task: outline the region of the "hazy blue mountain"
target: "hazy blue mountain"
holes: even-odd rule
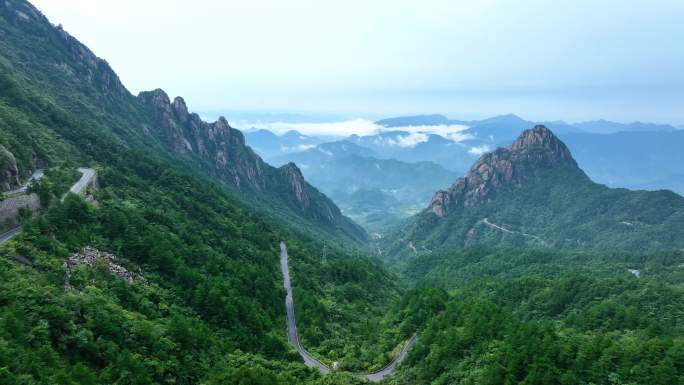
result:
[[[418,250],[462,247],[475,244],[527,246],[590,249],[653,250],[684,248],[684,236],[680,230],[684,224],[684,198],[669,191],[652,192],[610,188],[593,182],[578,166],[569,149],[546,127],[539,126],[525,131],[508,148],[500,148],[481,157],[464,177],[460,178],[447,189],[435,193],[428,207],[391,238],[391,254],[409,254]]]
[[[469,128],[463,132],[475,138],[489,143],[495,146],[502,145],[511,141],[518,137],[524,130],[537,124],[537,122],[529,121],[512,114],[506,114],[482,120],[468,122]],[[543,122],[543,124],[558,133],[582,132],[580,129],[562,121],[555,121],[553,122]]]
[[[561,135],[562,139],[569,147],[579,164],[593,180],[613,186],[635,188],[660,189],[669,189],[684,195],[684,190],[678,182],[684,163],[684,131],[675,131],[637,132],[622,132],[610,134],[592,134],[586,133]]]
[[[372,230],[377,231],[383,226],[413,214],[423,207],[435,189],[448,183],[460,174],[447,169],[433,162],[405,162],[395,159],[379,158],[377,152],[347,141],[339,141],[323,144],[302,152],[283,155],[272,161],[276,164],[292,162],[298,165],[307,179],[336,202],[345,214]]]
[[[608,121],[606,120],[598,120],[594,121],[580,122],[572,125],[584,131],[593,133],[606,134],[627,131],[650,132],[673,131],[677,129],[670,124],[662,124],[635,122],[626,124]]]
[[[245,139],[247,144],[251,147],[261,156],[267,159],[288,153],[306,150],[326,141],[327,138],[323,137],[305,135],[295,130],[288,131],[280,136],[268,130],[262,129],[245,132]]]
[[[420,115],[389,118],[376,121],[376,124],[389,128],[396,127],[400,127],[432,125],[438,125],[461,124],[464,122],[451,120],[442,115],[436,114],[432,114],[430,115]]]
[[[352,135],[348,141],[370,149],[376,153],[378,158],[392,158],[407,162],[413,162],[428,161],[436,163],[449,170],[463,173],[477,156],[470,152],[474,146],[480,145],[480,142],[459,143],[445,138],[439,135],[426,133],[412,133],[405,131],[386,131],[374,135],[364,136]]]
[[[378,156],[375,152],[369,148],[363,147],[346,140],[324,143],[309,149],[302,151],[278,156],[271,158],[270,162],[275,165],[283,165],[291,162],[295,163],[304,170],[307,170],[318,165],[326,163],[334,159],[341,159],[351,155],[355,155],[369,157]]]

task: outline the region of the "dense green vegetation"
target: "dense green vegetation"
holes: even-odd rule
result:
[[[427,210],[417,216],[403,228],[385,241],[389,254],[406,256],[413,253],[407,245],[410,240],[418,251],[457,248],[472,245],[511,245],[521,247],[545,247],[567,249],[602,250],[659,250],[680,249],[684,247],[684,239],[680,230],[684,224],[684,198],[669,191],[632,191],[624,189],[613,189],[592,182],[576,167],[544,169],[544,165],[531,165],[539,170],[534,179],[520,185],[502,186],[485,201],[475,206],[466,208],[458,207],[445,218],[440,218]]]
[[[406,276],[418,285],[417,293],[450,290],[448,299],[445,291],[435,299],[434,295],[410,305],[406,309],[423,307],[437,312],[424,324],[417,344],[409,356],[398,377],[390,381],[395,384],[429,383],[434,384],[514,384],[666,384],[681,383],[684,379],[684,301],[683,270],[684,252],[651,254],[562,252],[547,250],[496,249],[477,247],[455,252],[426,255],[404,266]],[[639,278],[628,272],[628,268],[640,270]]]
[[[43,21],[25,1],[0,2],[0,143],[15,155],[22,179],[38,166],[49,168],[47,176],[30,188],[41,196],[47,211],[26,221],[22,235],[0,246],[0,384],[359,384],[348,372],[323,376],[305,366],[286,340],[284,294],[278,263],[278,241],[288,242],[299,329],[304,346],[322,360],[352,371],[372,370],[386,363],[400,342],[419,330],[419,340],[395,378],[387,382],[395,384],[673,384],[682,383],[684,356],[684,255],[679,251],[656,253],[578,252],[478,247],[419,255],[397,268],[404,281],[377,261],[329,234],[322,236],[297,219],[286,225],[279,207],[254,208],[194,164],[172,156],[161,143],[152,120],[112,74],[105,62],[94,59],[67,35]],[[541,185],[510,205],[491,203],[491,219],[548,239],[578,239],[562,223],[588,223],[589,230],[617,225],[623,232],[591,233],[604,249],[642,244],[669,245],[680,229],[681,215],[673,212],[665,223],[657,223],[668,211],[671,194],[633,194],[584,185],[573,191]],[[65,289],[65,261],[87,245],[116,255],[116,262],[137,275],[131,284],[109,272],[104,264],[77,267]],[[58,199],[77,176],[74,166],[96,166],[101,187],[93,192],[94,204],[69,194],[63,202]],[[598,209],[611,214],[617,223],[582,222]],[[449,245],[468,228],[452,227],[452,232],[434,240]],[[483,243],[495,243],[503,234],[487,229],[477,237]],[[482,211],[462,216],[477,222]],[[649,201],[649,210],[628,211]],[[20,9],[32,22],[23,21],[14,8]],[[580,211],[565,210],[581,200]],[[627,270],[640,270],[639,279]]]
[[[0,143],[15,155],[23,178],[38,166],[51,168],[46,178],[32,187],[50,207],[45,214],[30,219],[20,236],[1,247],[0,383],[216,383],[227,377],[245,376],[245,383],[293,383],[350,383],[355,380],[343,375],[324,378],[305,368],[286,342],[282,280],[278,266],[278,242],[283,238],[297,254],[293,256],[295,270],[308,271],[294,285],[322,288],[302,301],[301,312],[310,311],[307,304],[324,303],[331,308],[327,316],[310,321],[312,326],[324,321],[332,339],[351,334],[348,329],[361,321],[355,309],[378,309],[368,313],[368,320],[379,314],[397,294],[398,287],[382,285],[394,281],[379,264],[370,262],[362,255],[351,257],[338,248],[347,241],[332,239],[327,244],[331,268],[324,270],[316,264],[321,236],[295,218],[287,225],[277,207],[256,209],[219,183],[212,183],[198,165],[172,156],[157,139],[153,122],[106,65],[61,31],[44,22],[24,1],[0,3]],[[86,245],[113,253],[133,271],[141,270],[143,279],[130,285],[99,268],[79,268],[74,276],[75,291],[64,291],[64,259]],[[58,200],[75,166],[97,166],[101,189],[94,192],[96,204],[88,204],[78,197],[68,196],[63,203]],[[346,351],[320,352],[326,360],[345,360],[354,350]],[[16,9],[29,16],[32,22],[23,22]],[[372,295],[347,296],[355,290]],[[334,282],[317,281],[335,275]],[[349,346],[364,338],[347,341]]]
[[[143,383],[194,383],[224,376],[233,370],[260,371],[255,365],[245,369],[230,367],[243,351],[258,354],[261,360],[299,361],[286,343],[282,281],[278,267],[277,241],[287,238],[298,255],[314,258],[309,248],[317,245],[300,243],[301,236],[284,232],[261,220],[246,208],[234,203],[219,189],[206,183],[199,188],[194,178],[167,168],[140,155],[129,153],[126,161],[119,162],[116,168],[103,168],[99,175],[102,188],[96,192],[97,206],[92,206],[72,194],[63,203],[55,202],[46,213],[25,225],[23,237],[3,248],[1,339],[0,368],[7,383]],[[370,278],[391,279],[380,268],[361,259],[350,259],[333,249],[329,255],[330,262],[341,269],[322,270],[298,257],[296,266],[312,270],[305,283],[316,286],[318,276],[347,273],[328,285],[328,301],[345,301],[348,307],[335,311],[338,321],[325,317],[326,326],[333,330],[332,339],[348,332],[346,323],[355,308],[368,308],[391,290]],[[87,245],[110,251],[134,271],[141,267],[144,279],[131,285],[98,269],[82,269],[76,277],[76,292],[64,291],[63,261],[71,253]],[[317,375],[297,364],[268,363],[288,370],[275,373],[278,378],[316,379]],[[370,298],[348,297],[349,286],[356,286],[357,291],[378,293]],[[12,262],[17,254],[33,262],[32,267],[21,267]],[[369,279],[359,282],[354,279],[361,274],[368,274]],[[308,294],[309,300],[315,302],[317,296]],[[352,352],[337,352],[339,358]]]
[[[391,306],[396,303],[403,288],[395,275],[389,273],[377,262],[361,257],[346,257],[339,251],[324,245],[323,250],[317,249],[314,244],[307,247],[290,246],[289,253],[292,264],[293,293],[301,343],[305,348],[328,364],[337,362],[340,369],[358,372],[380,368],[390,361],[392,352],[405,336],[397,333],[398,320],[390,317],[397,313]]]
[[[39,180],[31,182],[27,189],[27,193],[33,193],[37,194],[43,207],[47,207],[51,203],[61,198],[80,177],[80,173],[76,170],[71,168],[57,167],[53,167],[46,171],[44,176]]]

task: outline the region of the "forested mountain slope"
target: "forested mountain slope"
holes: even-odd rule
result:
[[[34,168],[70,168],[88,165],[97,169],[99,189],[92,192],[92,204],[74,196],[53,203],[46,211],[26,222],[23,234],[0,246],[0,384],[176,383],[180,384],[221,383],[249,377],[272,384],[321,383],[323,378],[304,367],[286,342],[282,281],[278,267],[278,243],[284,239],[292,249],[293,283],[301,293],[301,313],[317,314],[300,325],[310,338],[313,351],[321,344],[337,343],[349,347],[344,351],[320,350],[322,359],[343,361],[350,368],[379,364],[387,358],[383,347],[396,345],[391,334],[381,346],[357,333],[351,339],[349,329],[363,330],[362,323],[383,318],[389,304],[401,290],[394,277],[381,266],[362,255],[353,256],[324,239],[352,238],[339,223],[325,224],[327,218],[293,210],[307,195],[313,211],[331,202],[306,184],[295,167],[268,168],[243,145],[240,132],[229,127],[223,119],[211,124],[197,122],[202,135],[216,134],[211,155],[178,153],[153,108],[129,94],[107,64],[59,28],[54,27],[33,7],[25,1],[3,1],[0,5],[0,142],[15,157],[17,182],[25,180]],[[226,165],[232,161],[242,184],[228,188],[228,179],[210,179],[221,174],[205,164],[224,150]],[[257,194],[246,171],[256,165],[263,166],[264,186],[274,193],[251,201],[243,197]],[[110,257],[89,261],[86,246],[109,253]],[[357,348],[366,352],[362,362],[355,362]],[[66,261],[76,264],[65,281]],[[309,230],[314,227],[327,236],[318,237]],[[325,250],[326,263],[321,263],[319,250]],[[285,226],[283,218],[290,218],[292,226]]]
[[[201,121],[197,115],[189,113],[182,99],[177,98],[172,105],[164,92],[159,90],[134,96],[129,93],[109,65],[61,28],[52,26],[42,14],[28,3],[20,1],[7,1],[0,4],[0,49],[0,82],[3,86],[0,125],[0,143],[15,157],[19,176],[25,178],[37,166],[63,161],[86,162],[112,155],[110,147],[116,144],[133,149],[144,149],[152,154],[174,161],[186,168],[213,178],[235,191],[237,196],[263,210],[264,214],[278,217],[307,229],[324,229],[331,234],[340,234],[360,242],[366,240],[364,231],[342,215],[334,203],[306,182],[297,168],[290,166],[276,169],[266,164],[245,145],[242,133],[230,127],[224,118],[212,124]],[[11,169],[7,161],[0,168]]]
[[[456,251],[436,252],[412,259],[403,269],[405,277],[416,283],[417,288],[405,297],[406,314],[432,314],[426,323],[418,323],[421,335],[397,376],[390,380],[390,384],[555,384],[658,384],[681,383],[684,379],[684,297],[682,251],[651,253],[561,251],[549,249],[527,250],[511,248],[492,248],[479,246]]]
[[[609,188],[592,182],[577,165],[566,146],[546,127],[538,126],[524,132],[507,148],[501,148],[480,158],[463,178],[458,179],[448,190],[436,192],[427,209],[412,220],[395,237],[392,252],[400,254],[477,244],[502,244],[581,249],[665,250],[684,248],[684,235],[679,231],[684,223],[684,198],[669,191],[648,192]]]

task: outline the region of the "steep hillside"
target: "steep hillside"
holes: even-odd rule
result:
[[[531,245],[546,247],[643,250],[680,249],[684,247],[684,238],[678,230],[684,223],[684,198],[668,191],[648,192],[609,188],[592,182],[577,165],[567,147],[543,125],[523,132],[508,148],[501,148],[480,158],[463,178],[458,179],[449,189],[435,193],[427,209],[418,215],[395,236],[392,253],[402,254],[475,244],[498,244]]]
[[[684,380],[683,285],[682,250],[663,253],[566,252],[549,249],[538,250],[503,248],[480,247],[430,254],[413,259],[406,268],[406,276],[419,284],[405,299],[407,314],[434,314],[427,322],[421,324],[420,338],[396,377],[388,382],[393,385],[470,383],[475,384],[635,384],[680,383]]]
[[[186,169],[205,175],[233,189],[237,196],[260,209],[267,215],[296,224],[304,231],[320,228],[333,236],[340,234],[363,243],[366,236],[362,229],[343,216],[332,202],[305,182],[296,168],[288,167],[277,170],[267,165],[245,145],[242,133],[230,127],[224,118],[212,124],[201,121],[197,115],[189,113],[182,99],[177,98],[172,105],[167,96],[160,90],[144,93],[137,98],[129,93],[109,65],[59,26],[55,27],[35,8],[23,1],[8,1],[0,4],[0,83],[4,89],[0,96],[0,143],[7,151],[0,151],[0,187],[8,189],[29,176],[33,169],[65,162],[70,164],[106,161],[115,157],[118,151],[113,146],[142,150],[177,163]]]
[[[22,234],[0,245],[0,384],[77,384],[129,383],[134,384],[175,384],[225,383],[226,379],[258,377],[270,384],[320,384],[323,378],[300,363],[286,341],[282,280],[278,267],[278,243],[284,239],[292,249],[291,262],[296,275],[293,284],[300,293],[302,314],[318,314],[302,323],[302,332],[312,337],[311,350],[319,349],[318,344],[344,344],[349,349],[331,354],[329,349],[320,349],[325,360],[349,361],[348,368],[381,364],[386,358],[384,347],[397,345],[390,335],[376,346],[379,336],[350,335],[350,330],[363,331],[363,323],[380,319],[400,290],[395,278],[380,265],[362,255],[354,256],[336,246],[336,238],[316,214],[334,209],[329,200],[306,183],[294,165],[277,169],[266,165],[245,146],[241,133],[227,125],[223,119],[211,124],[192,119],[193,126],[180,125],[177,115],[164,115],[127,92],[108,66],[60,28],[54,27],[33,7],[24,1],[0,2],[0,142],[5,148],[3,160],[7,188],[25,180],[34,168],[72,170],[76,166],[91,166],[97,170],[99,187],[87,201],[73,195],[54,200],[48,209],[27,219]],[[181,130],[197,128],[198,137],[184,136],[189,147],[176,146],[173,125]],[[309,218],[306,223],[319,232],[303,231],[298,218]],[[355,350],[365,350],[364,362],[355,361]],[[342,374],[325,379],[326,383],[345,376],[345,383],[356,382]],[[259,187],[269,190],[252,199]],[[259,166],[263,180],[254,177]],[[321,263],[320,250],[324,250],[325,263]]]
[[[243,133],[229,125],[226,119],[222,117],[213,123],[204,122],[197,114],[190,113],[182,97],[176,97],[172,103],[166,93],[161,90],[140,93],[138,99],[153,118],[154,126],[159,130],[156,136],[179,158],[191,160],[202,165],[204,170],[236,191],[241,196],[258,206],[263,205],[266,201],[266,210],[273,207],[286,209],[333,234],[342,234],[359,242],[365,242],[366,234],[360,227],[341,214],[340,210],[330,199],[306,182],[299,169],[293,164],[287,164],[279,168],[275,168],[266,163],[247,145]]]

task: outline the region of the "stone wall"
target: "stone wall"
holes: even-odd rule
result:
[[[39,197],[35,194],[22,194],[17,196],[6,197],[4,200],[0,201],[0,229],[5,230],[14,227],[19,224],[19,210],[23,207],[28,207],[31,211],[35,213],[39,211],[41,207]]]

